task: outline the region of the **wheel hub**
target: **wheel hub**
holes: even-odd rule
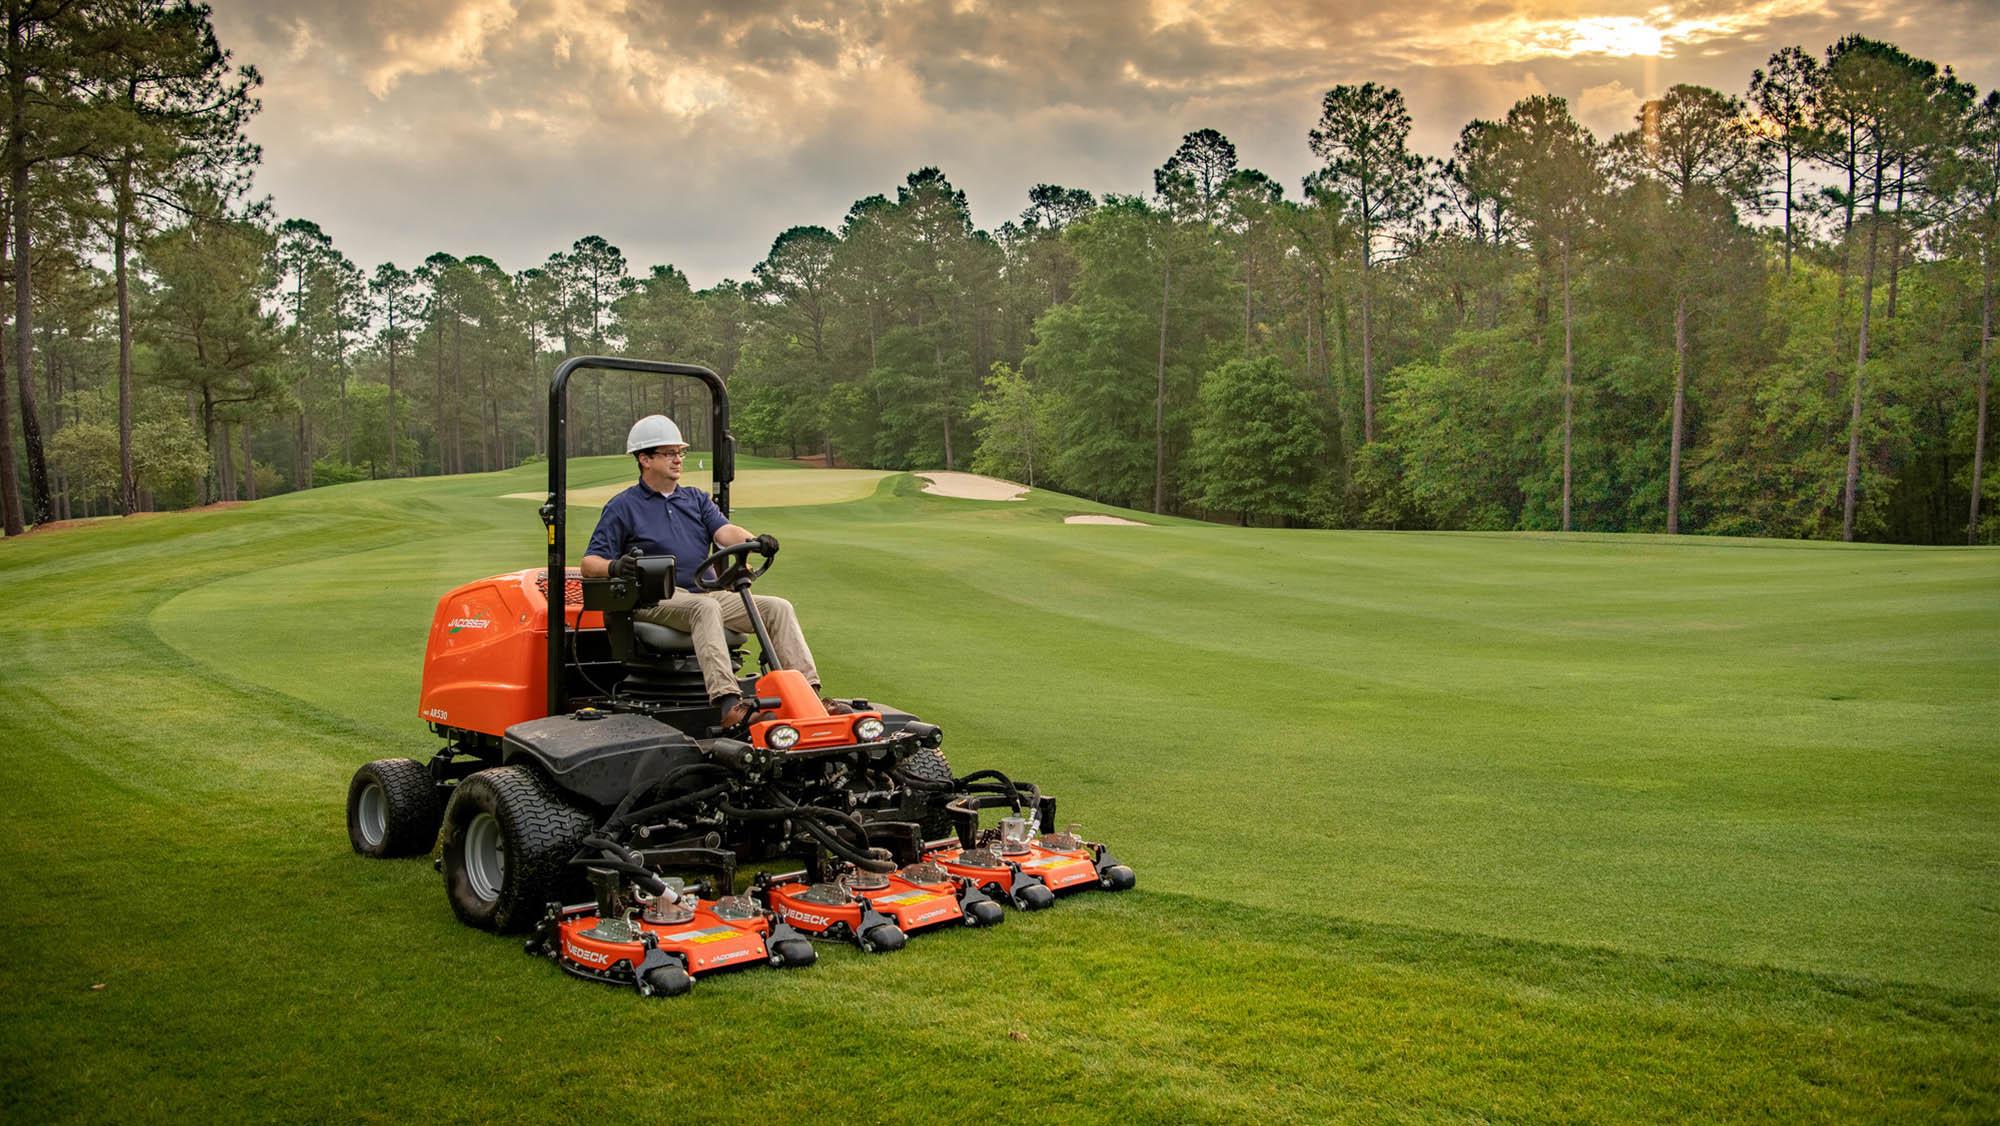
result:
[[[468,882],[473,892],[482,900],[497,900],[505,883],[505,845],[499,822],[491,813],[480,812],[467,826],[465,840],[465,866]]]
[[[364,843],[371,848],[380,847],[386,835],[387,801],[385,792],[379,783],[371,781],[363,788],[356,806],[357,828]]]

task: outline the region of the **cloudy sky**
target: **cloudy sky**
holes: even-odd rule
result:
[[[1313,163],[1305,139],[1327,87],[1371,80],[1402,88],[1415,120],[1415,147],[1443,155],[1467,119],[1499,116],[1522,95],[1561,94],[1600,136],[1626,128],[1640,101],[1679,81],[1739,92],[1773,50],[1797,43],[1816,53],[1841,34],[1861,31],[1953,67],[1983,90],[2000,83],[2000,0],[1495,0],[1405,7],[1372,0],[1079,0],[1018,4],[897,0],[701,3],[690,0],[212,0],[223,44],[264,73],[263,110],[251,132],[265,151],[259,183],[284,216],[314,219],[364,269],[389,259],[410,267],[434,250],[492,256],[510,270],[533,265],[584,234],[601,234],[623,249],[636,270],[672,261],[698,286],[748,274],[781,229],[798,223],[835,227],[854,199],[893,191],[911,169],[934,163],[969,195],[976,223],[989,229],[1020,212],[1034,183],[1140,193],[1186,131],[1215,127],[1236,142],[1244,165],[1265,170],[1293,192]]]

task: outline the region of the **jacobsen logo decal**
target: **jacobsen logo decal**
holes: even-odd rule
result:
[[[471,617],[458,617],[450,620],[448,633],[455,634],[466,629],[475,629],[482,630],[490,628],[491,622],[489,618]]]
[[[707,964],[714,965],[750,955],[753,951],[747,948],[720,954],[707,960]]]
[[[581,948],[565,940],[564,946],[566,954],[576,960],[601,966],[609,963],[610,955]]]
[[[825,916],[807,913],[784,907],[782,913],[786,918],[804,925],[815,927],[824,928],[830,925],[830,920]]]
[[[953,908],[948,905],[923,914],[912,920],[912,925],[920,924],[949,913]]]

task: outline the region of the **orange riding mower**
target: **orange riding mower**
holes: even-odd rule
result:
[[[776,558],[776,543],[753,541],[718,551],[693,566],[698,586],[740,596],[761,653],[758,675],[737,677],[740,693],[757,704],[748,717],[724,727],[688,635],[641,619],[639,612],[675,594],[676,559],[644,556],[621,576],[585,578],[566,565],[568,379],[584,368],[695,378],[711,392],[707,429],[716,506],[727,515],[735,462],[725,387],[701,366],[583,356],[559,366],[550,387],[548,500],[541,506],[548,565],[471,581],[443,595],[432,619],[418,713],[442,744],[427,760],[383,759],[361,766],[348,786],[348,828],[355,852],[378,859],[435,853],[450,907],[465,924],[494,932],[532,932],[526,948],[580,978],[629,986],[649,996],[684,994],[698,976],[748,966],[804,967],[815,963],[814,939],[853,943],[868,951],[897,950],[912,933],[950,925],[988,926],[1003,920],[1006,906],[1032,911],[1075,889],[1130,889],[1133,870],[1073,832],[1043,833],[1057,823],[1055,799],[993,771],[954,776],[937,726],[884,702],[850,698],[829,710],[801,673],[778,665],[750,590]],[[748,637],[725,634],[739,672]],[[738,865],[762,869],[739,890]],[[998,825],[981,826],[984,811],[999,813]]]

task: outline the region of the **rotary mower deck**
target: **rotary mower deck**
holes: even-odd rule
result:
[[[699,976],[756,965],[797,968],[815,963],[814,939],[853,943],[869,953],[902,949],[911,934],[953,925],[987,927],[1004,921],[1005,906],[1034,911],[1075,890],[1127,890],[1135,876],[1102,845],[1054,828],[1057,803],[1033,785],[990,770],[954,776],[937,726],[878,701],[849,699],[831,715],[801,673],[776,666],[749,591],[777,555],[752,540],[694,564],[701,586],[741,596],[760,644],[762,673],[740,683],[759,708],[748,722],[720,729],[687,635],[638,620],[636,611],[674,594],[676,559],[641,558],[638,579],[585,579],[565,566],[567,383],[576,371],[593,368],[698,379],[709,388],[715,502],[726,515],[735,465],[726,391],[716,374],[698,366],[606,357],[576,357],[558,367],[550,386],[547,566],[478,579],[446,594],[433,615],[418,711],[444,745],[425,762],[390,758],[361,766],[349,785],[347,820],[355,852],[377,858],[424,855],[442,838],[438,863],[453,911],[468,925],[498,932],[531,932],[525,948],[579,978],[630,987],[649,997],[685,994]],[[796,864],[795,869],[757,872],[739,890],[738,865]]]

